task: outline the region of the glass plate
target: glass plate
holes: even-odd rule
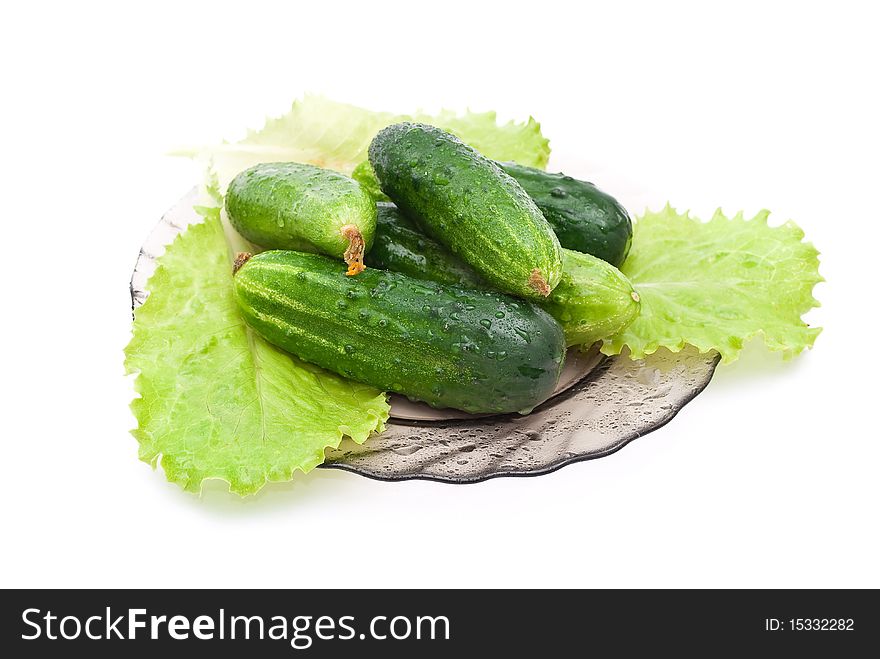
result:
[[[719,359],[716,352],[702,353],[690,348],[674,353],[664,350],[642,360],[603,356],[594,348],[588,351],[569,350],[563,375],[553,396],[527,415],[471,415],[455,410],[437,410],[397,395],[391,395],[391,416],[386,431],[359,445],[345,438],[338,449],[328,451],[323,468],[342,469],[380,480],[427,479],[452,483],[472,483],[500,476],[523,476],[544,474],[571,463],[605,456],[665,424],[709,384]],[[166,246],[188,225],[202,220],[193,209],[198,190],[193,189],[166,213],[142,246],[130,283],[132,310],[143,304],[148,294],[146,284]]]

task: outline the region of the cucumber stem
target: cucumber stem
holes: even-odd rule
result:
[[[341,229],[341,233],[344,238],[348,240],[349,244],[344,253],[343,257],[348,266],[346,275],[353,276],[358,274],[366,269],[363,260],[365,249],[365,242],[361,233],[357,226],[353,224],[346,224]]]
[[[236,254],[233,265],[233,276],[240,270],[240,268],[254,255],[248,252],[240,252]]]
[[[539,269],[535,268],[532,271],[528,281],[529,286],[545,297],[549,296],[551,289],[542,275]]]

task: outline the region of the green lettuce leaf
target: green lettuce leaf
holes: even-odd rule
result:
[[[762,211],[749,221],[740,213],[728,220],[719,209],[709,222],[704,223],[686,214],[682,215],[668,206],[659,212],[648,212],[635,223],[632,249],[621,270],[631,280],[641,299],[641,314],[626,330],[604,343],[601,351],[610,355],[619,354],[626,345],[632,358],[640,358],[662,347],[677,352],[689,343],[702,351],[717,350],[725,363],[736,360],[745,340],[760,335],[770,349],[791,357],[812,346],[821,329],[807,326],[800,316],[819,304],[811,294],[815,284],[823,280],[818,271],[818,252],[811,244],[803,241],[804,233],[792,221],[776,228],[767,225],[768,211]]]
[[[541,168],[546,166],[550,152],[548,140],[542,136],[539,124],[531,117],[524,123],[510,122],[499,126],[495,112],[457,114],[445,110],[436,115],[421,113],[402,115],[373,111],[314,95],[306,95],[302,100],[294,102],[290,112],[280,117],[268,120],[262,129],[250,132],[241,142],[178,151],[174,154],[197,158],[210,168],[216,178],[216,188],[221,194],[235,175],[246,168],[262,162],[292,161],[310,163],[349,174],[356,166],[367,158],[367,148],[374,135],[387,125],[401,121],[416,121],[434,124],[452,132],[488,157],[498,160],[513,160],[521,164]]]
[[[390,409],[383,392],[345,379],[303,362],[265,342],[243,323],[233,297],[230,253],[219,217],[207,217],[204,223],[191,226],[169,246],[149,281],[150,295],[136,313],[132,338],[126,349],[126,372],[137,373],[135,388],[140,395],[131,404],[139,426],[132,432],[140,444],[139,457],[155,467],[160,461],[167,478],[189,491],[199,492],[203,480],[217,478],[229,482],[230,490],[242,495],[254,493],[269,481],[288,481],[297,469],[307,472],[324,461],[324,449],[337,446],[344,435],[362,444],[373,431],[382,431]]]
[[[509,122],[499,126],[495,112],[485,112],[481,113],[467,112],[460,115],[444,110],[436,115],[418,113],[412,117],[414,121],[435,125],[452,133],[474,148],[488,158],[498,161],[512,161],[543,170],[547,165],[550,153],[549,140],[543,137],[539,123],[532,116],[524,123]],[[395,121],[408,120],[405,116]]]

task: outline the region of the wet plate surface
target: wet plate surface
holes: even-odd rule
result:
[[[392,396],[392,416],[384,433],[372,437],[362,446],[345,439],[337,450],[328,451],[324,468],[342,469],[383,480],[429,479],[453,483],[471,483],[499,476],[526,476],[547,473],[573,462],[605,456],[668,422],[686,404],[708,385],[718,361],[717,353],[702,354],[688,348],[679,353],[659,352],[643,360],[632,360],[627,357],[603,357],[594,350],[584,353],[570,351],[557,393],[528,415],[473,416],[453,410],[435,410],[421,403],[413,403],[400,396]],[[164,249],[187,225],[201,220],[192,208],[197,196],[194,189],[166,214],[143,245],[131,281],[132,306],[136,308],[147,298],[147,281]]]
[[[605,456],[621,448],[630,441],[662,426],[709,383],[717,362],[716,354],[701,354],[692,349],[676,353],[664,352],[636,362],[626,357],[606,358],[574,386],[544,403],[527,416],[507,415],[465,420],[422,422],[392,419],[386,431],[360,446],[345,439],[339,449],[328,453],[327,467],[344,469],[379,479],[397,480],[420,478],[459,483],[474,482],[498,476],[537,475],[549,472],[573,462]]]

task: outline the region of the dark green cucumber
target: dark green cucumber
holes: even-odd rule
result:
[[[563,247],[595,256],[619,267],[627,256],[632,238],[632,222],[626,210],[612,197],[588,182],[578,180],[561,173],[551,173],[513,163],[498,163],[502,168],[518,182],[534,201],[550,224]]]
[[[371,247],[375,231],[376,211],[372,198],[356,181],[336,172],[301,163],[262,163],[239,173],[230,184],[226,193],[225,206],[231,223],[239,233],[254,244],[270,249],[292,249],[321,253],[344,259],[349,265],[349,274],[356,274],[362,270],[363,253]]]
[[[445,245],[501,291],[536,300],[544,299],[560,280],[562,265],[561,248],[552,228],[523,188],[496,164],[454,136],[438,128],[422,124],[400,123],[385,128],[376,135],[369,146],[369,159],[384,192],[426,233]]]
[[[234,282],[235,297],[246,322],[268,341],[306,361],[380,389],[398,392],[438,407],[450,407],[477,413],[527,411],[550,396],[557,382],[564,357],[565,344],[562,328],[549,314],[532,304],[503,294],[446,285],[370,268],[354,278],[346,277],[344,265],[323,256],[291,251],[268,251],[238,262]]]
[[[640,309],[639,298],[628,279],[616,268],[601,259],[563,248],[563,273],[560,282],[548,298],[538,303],[562,325],[568,345],[588,345],[618,333],[634,320]],[[390,270],[446,284],[460,284],[477,288],[492,287],[471,268],[437,242],[425,236],[392,204],[379,204],[376,237],[374,246],[367,258],[370,267]]]
[[[401,273],[416,278],[428,279],[444,284],[454,284],[480,288],[487,288],[485,281],[470,267],[437,242],[427,237],[391,203],[378,203],[376,234],[373,247],[365,259],[369,266]]]

